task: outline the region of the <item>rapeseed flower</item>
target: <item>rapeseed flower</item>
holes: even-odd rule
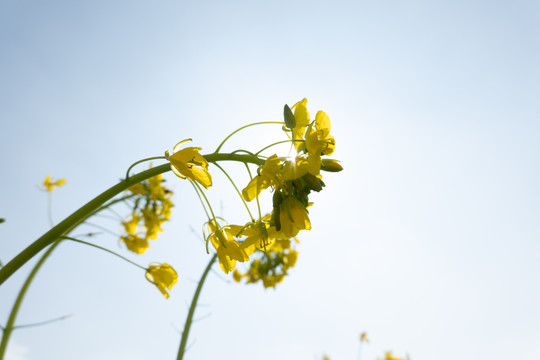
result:
[[[177,283],[178,277],[177,273],[171,266],[166,263],[161,264],[159,263],[151,263],[147,269],[145,275],[148,281],[149,281],[156,285],[161,292],[165,298],[169,299],[169,294],[167,290],[171,290],[173,286]]]
[[[171,163],[171,170],[178,176],[183,179],[188,178],[192,181],[196,181],[206,188],[209,188],[212,184],[212,178],[208,170],[208,161],[198,152],[203,148],[197,147],[188,147],[180,149],[181,145],[186,142],[192,139],[187,139],[178,143],[173,149],[173,153],[170,155],[166,151],[166,156]]]
[[[281,161],[276,154],[275,154],[267,158],[258,175],[253,178],[243,190],[242,193],[243,196],[246,201],[251,201],[257,197],[263,190],[271,186],[275,185],[279,186],[282,182],[281,175],[279,171],[281,168]]]
[[[65,179],[60,179],[54,182],[52,179],[51,175],[47,175],[47,176],[43,182],[43,184],[45,187],[46,191],[51,192],[53,191],[55,187],[58,187],[63,185],[67,182],[66,181]]]
[[[216,251],[221,269],[226,274],[234,270],[237,261],[244,262],[250,259],[249,257],[241,246],[239,242],[234,239],[233,231],[229,226],[220,227],[215,220],[211,220],[206,224],[210,234],[207,237],[207,241],[211,242]]]

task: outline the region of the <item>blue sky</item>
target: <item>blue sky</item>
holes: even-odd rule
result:
[[[301,235],[298,263],[287,280],[274,291],[254,286],[238,286],[217,272],[211,275],[203,291],[198,317],[210,315],[194,324],[188,359],[320,359],[325,352],[333,359],[358,359],[358,335],[365,330],[373,341],[362,349],[362,360],[372,360],[388,349],[415,360],[536,358],[538,354],[540,310],[539,180],[540,86],[540,5],[532,1],[227,1],[159,1],[27,2],[3,1],[0,7],[0,157],[4,174],[0,179],[0,217],[7,219],[0,227],[0,261],[6,262],[48,229],[46,195],[36,189],[47,174],[68,179],[68,184],[54,193],[53,214],[58,221],[120,179],[129,165],[142,158],[159,155],[187,137],[210,153],[228,132],[253,121],[281,121],[283,104],[307,98],[310,111],[324,110],[330,117],[337,144],[334,156],[342,160],[345,171],[324,177],[328,187],[315,197],[310,214],[314,229]],[[173,218],[147,255],[132,258],[143,264],[156,261],[173,263],[181,277],[167,302],[135,269],[103,253],[73,244],[62,245],[40,272],[21,309],[20,324],[73,314],[71,319],[14,333],[10,359],[143,359],[175,356],[189,301],[208,257],[190,226],[198,230],[205,218],[190,187],[170,174],[166,176],[176,195]],[[241,218],[241,208],[223,179],[214,175],[222,184],[209,193],[227,218]],[[4,325],[10,307],[29,267],[25,267],[0,288],[0,322]],[[266,127],[230,142],[227,149],[257,148],[273,139]],[[116,237],[101,235],[94,241],[122,253]]]

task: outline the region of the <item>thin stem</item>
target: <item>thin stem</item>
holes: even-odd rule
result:
[[[86,225],[94,227],[103,231],[107,233],[116,237],[120,237],[121,236],[111,231],[106,228],[96,224],[85,221],[83,224]]]
[[[253,222],[255,221],[246,202],[243,197],[236,185],[232,179],[228,174],[221,166],[216,163],[214,165],[218,167],[226,176],[230,181],[233,186],[237,192],[240,198],[244,204],[247,210],[252,221]]]
[[[133,265],[142,269],[146,271],[148,269],[116,253],[110,250],[105,248],[98,245],[87,242],[81,240],[66,236],[62,236],[61,238],[69,240],[83,244],[102,250],[118,257],[128,262]]]
[[[49,224],[52,228],[54,225],[54,223],[52,215],[52,192],[48,192],[47,203],[47,209]]]
[[[200,193],[203,197],[205,200],[210,211],[212,215],[213,220],[216,222],[216,227],[217,225],[219,229],[219,225],[217,221],[217,220],[210,203],[208,199],[199,185],[194,181],[189,180],[198,188],[198,189]]]
[[[93,213],[98,208],[106,202],[131,186],[142,181],[170,170],[170,163],[166,163],[141,172],[132,176],[128,179],[123,180],[105,191],[77,210],[31,244],[8,263],[0,269],[0,285],[6,281],[12,274],[43,249],[52,243],[61,236],[66,234],[78,225]],[[259,157],[245,154],[213,153],[204,156],[208,162],[225,161],[238,161],[244,163],[252,163],[260,166],[264,162]]]
[[[256,155],[260,154],[263,151],[273,146],[284,143],[293,142],[302,142],[305,140],[281,140],[283,141],[276,142],[267,146],[263,148],[254,154]]]
[[[33,323],[29,324],[18,325],[13,328],[15,329],[26,328],[31,327],[35,327],[44,325],[63,320],[68,318],[72,316],[71,313],[70,315],[66,315],[56,318],[40,322]]]
[[[158,156],[154,157],[151,157],[140,160],[134,163],[127,169],[125,178],[126,180],[129,179],[129,173],[132,168],[140,163],[152,160],[162,159],[166,160],[168,159],[164,156]]]
[[[206,208],[206,206],[199,192],[199,190],[192,181],[189,181],[192,186],[194,189],[199,199],[205,213],[209,221],[211,220],[211,218]]]
[[[218,153],[221,148],[224,144],[231,136],[240,131],[246,128],[257,125],[266,124],[284,124],[284,122],[273,122],[270,121],[266,122],[258,122],[246,125],[234,131],[225,138],[214,152],[214,153]]]
[[[182,360],[185,352],[189,333],[193,320],[193,318],[197,304],[203,285],[208,274],[217,257],[217,254],[214,254],[208,264],[202,275],[197,287],[191,303],[182,334],[181,341],[177,357],[177,360]]]
[[[9,339],[14,328],[14,324],[20,307],[27,291],[31,283],[38,271],[46,260],[56,247],[60,244],[61,240],[57,240],[54,244],[53,243],[36,264],[28,276],[21,289],[16,299],[9,316],[7,323],[5,327],[2,335],[2,339],[0,345],[0,360],[3,360]]]

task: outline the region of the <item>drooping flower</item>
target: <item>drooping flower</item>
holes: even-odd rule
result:
[[[43,182],[43,184],[45,187],[46,191],[51,192],[53,191],[55,187],[57,187],[61,186],[66,183],[66,180],[64,179],[60,179],[54,182],[53,181],[51,175],[47,175],[47,176]]]
[[[210,233],[206,239],[211,242],[216,251],[221,269],[226,274],[235,269],[236,263],[237,261],[244,262],[250,259],[249,257],[241,247],[239,242],[234,239],[233,231],[227,226],[220,227],[213,219],[207,223],[207,227]]]
[[[166,155],[171,163],[171,170],[178,176],[183,179],[188,178],[193,181],[196,181],[206,188],[210,187],[212,184],[212,179],[210,174],[208,171],[208,161],[198,152],[203,148],[197,147],[188,147],[180,149],[181,145],[186,142],[192,139],[187,139],[178,143],[173,149],[173,153],[170,155],[166,151]]]
[[[293,237],[297,235],[300,230],[311,230],[311,225],[306,208],[297,198],[290,196],[285,198],[284,198],[280,206],[280,212],[279,216],[280,220],[281,230],[286,237]]]
[[[171,266],[166,263],[161,264],[159,263],[151,263],[147,269],[145,275],[148,281],[149,281],[156,285],[166,299],[170,298],[168,293],[177,282],[178,276],[175,270]]]
[[[260,174],[254,177],[243,190],[242,193],[243,196],[246,201],[251,201],[257,197],[261,192],[263,190],[273,185],[277,185],[281,183],[280,175],[279,171],[281,167],[281,161],[276,154],[275,154],[266,159],[265,163],[261,169]]]

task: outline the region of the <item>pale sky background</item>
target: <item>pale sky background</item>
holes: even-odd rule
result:
[[[334,157],[343,161],[344,172],[325,176],[327,188],[315,197],[310,213],[313,230],[302,233],[297,266],[276,290],[264,290],[261,285],[236,285],[216,268],[204,287],[190,339],[189,360],[211,359],[316,360],[327,354],[334,360],[358,360],[359,334],[366,330],[372,342],[362,349],[362,360],[373,360],[387,350],[414,360],[540,359],[540,198],[539,194],[540,114],[540,2],[528,1],[23,1],[0,1],[0,154],[1,158],[0,207],[0,260],[5,263],[48,229],[46,194],[37,189],[47,174],[68,179],[68,183],[54,193],[53,214],[57,222],[123,177],[128,166],[141,158],[159,155],[186,137],[210,153],[230,131],[254,121],[282,121],[282,107],[308,97],[311,114],[323,109],[330,116],[337,145]],[[137,257],[124,250],[113,235],[99,235],[94,241],[146,265],[153,261],[171,263],[181,276],[168,301],[135,268],[107,254],[72,243],[62,244],[40,271],[24,302],[17,322],[24,325],[73,313],[69,319],[42,327],[20,329],[13,334],[9,360],[174,359],[189,302],[209,256],[190,226],[198,230],[205,218],[190,185],[168,173],[168,184],[175,190],[173,218],[147,254]],[[216,185],[209,194],[221,213],[232,222],[245,221],[242,208],[218,170],[212,167]],[[13,301],[31,266],[26,266],[0,287],[0,323],[4,326]],[[226,149],[257,149],[275,139],[268,126],[231,140]],[[117,233],[120,225],[99,220]]]

